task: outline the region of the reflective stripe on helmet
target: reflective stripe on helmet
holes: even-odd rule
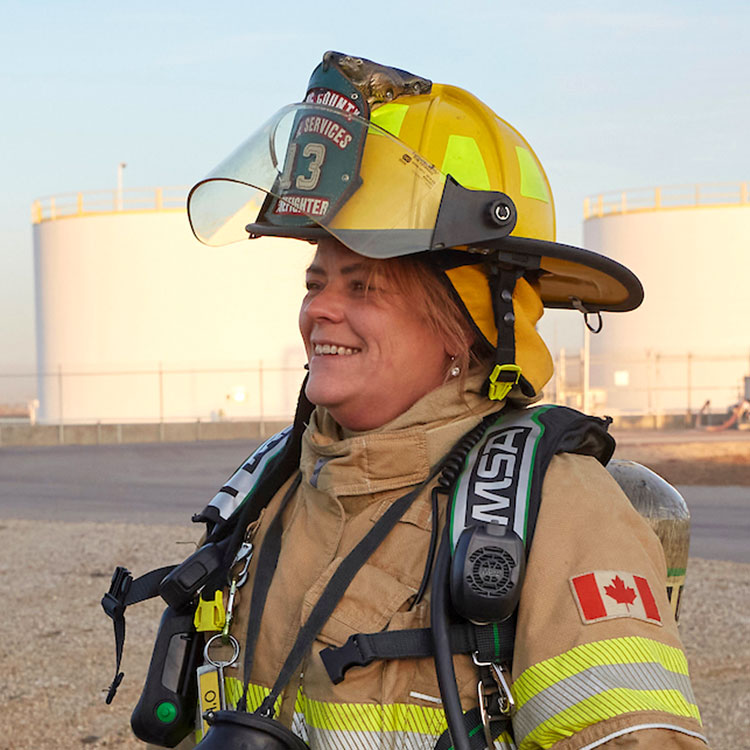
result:
[[[491,184],[485,163],[483,159],[479,145],[473,137],[459,134],[449,134],[441,168],[442,174],[450,174],[465,188],[477,190],[491,190]]]
[[[380,106],[373,110],[371,114],[371,121],[390,133],[396,137],[398,137],[409,107],[408,104],[404,104],[399,102],[392,102]]]
[[[550,196],[545,176],[541,173],[538,163],[527,148],[520,146],[516,146],[515,149],[521,175],[520,188],[521,195],[548,203],[550,202]]]

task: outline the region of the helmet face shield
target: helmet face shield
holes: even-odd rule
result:
[[[310,103],[291,105],[280,110],[192,190],[188,199],[188,212],[193,232],[202,243],[217,246],[248,238],[251,234],[271,234],[314,238],[330,234],[352,250],[367,257],[387,258],[429,250],[446,181],[442,172],[383,128],[356,114],[326,106]]]

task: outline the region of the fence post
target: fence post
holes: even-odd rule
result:
[[[259,407],[260,411],[259,416],[259,427],[261,440],[265,435],[264,403],[264,393],[263,370],[263,360],[259,360]]]
[[[566,356],[564,347],[559,350],[558,361],[559,359],[558,374],[558,381],[556,396],[557,403],[561,404],[565,404],[566,390]]]
[[[692,353],[688,351],[687,358],[687,421],[688,425],[691,424],[692,418],[692,409],[691,405],[692,393]]]
[[[584,316],[583,342],[582,359],[583,357],[582,368],[582,410],[585,414],[589,413],[591,408],[590,399],[590,333]]]
[[[61,364],[58,364],[58,392],[59,412],[58,435],[58,443],[62,445],[64,442],[64,423],[63,400],[63,377]]]
[[[160,442],[164,442],[164,418],[163,395],[163,364],[160,360],[158,370],[159,403],[159,436]]]

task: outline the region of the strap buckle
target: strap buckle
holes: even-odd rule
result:
[[[223,605],[223,593],[220,589],[214,592],[214,599],[204,599],[203,594],[199,597],[199,602],[194,615],[194,624],[197,632],[202,632],[221,631],[226,621],[226,611]]]
[[[101,601],[101,604],[105,612],[111,619],[115,620],[123,616],[126,605],[126,598],[131,586],[133,580],[132,576],[128,570],[122,566],[118,566],[115,570],[112,577],[109,591],[105,593]]]
[[[521,367],[515,364],[508,363],[506,364],[496,364],[489,377],[489,391],[488,395],[491,400],[500,400],[504,399],[513,387],[518,384],[521,374]]]
[[[478,652],[473,652],[472,659],[479,669],[480,678],[477,685],[478,702],[480,715],[488,748],[494,747],[493,735],[497,736],[498,732],[493,732],[492,723],[500,721],[504,723],[508,721],[515,711],[515,702],[511,692],[509,676],[507,671],[504,667],[493,662],[479,660]]]
[[[320,653],[320,657],[333,684],[338,684],[344,680],[345,674],[352,666],[366,666],[376,659],[375,654],[364,654],[358,639],[359,634],[352,634],[341,647],[336,648],[326,647]]]

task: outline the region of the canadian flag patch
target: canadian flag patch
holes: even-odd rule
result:
[[[661,625],[661,618],[650,586],[646,578],[622,571],[603,570],[591,572],[575,576],[570,579],[571,589],[583,623],[588,624],[608,619],[623,618],[633,618]]]

